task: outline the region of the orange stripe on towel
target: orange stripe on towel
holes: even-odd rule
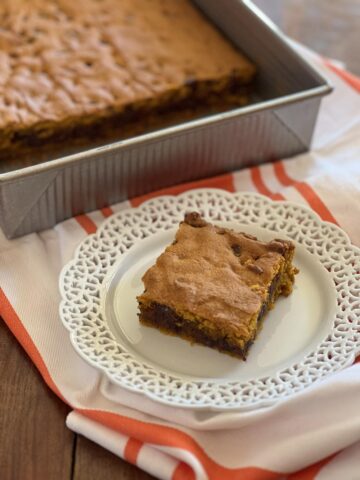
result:
[[[273,164],[274,171],[276,176],[280,183],[284,186],[291,186],[295,184],[296,180],[292,179],[287,173],[285,170],[283,163],[279,161]]]
[[[251,179],[259,193],[260,193],[269,197],[274,200],[284,200],[284,197],[280,194],[271,192],[265,184],[262,177],[261,171],[259,167],[255,166],[250,169]]]
[[[80,215],[74,217],[74,218],[79,224],[88,234],[92,234],[96,232],[97,228],[96,224],[85,214]]]
[[[308,184],[304,182],[300,182],[293,179],[288,175],[282,162],[281,161],[274,163],[274,170],[277,177],[280,183],[285,186],[293,186],[305,199],[314,211],[325,221],[331,222],[337,224],[336,220],[333,216],[330,211],[312,187]]]
[[[355,90],[360,93],[360,78],[345,70],[332,63],[332,62],[326,59],[324,59],[324,64],[335,73],[350,86]]]
[[[49,388],[61,399],[66,403],[68,403],[59,390],[53,380],[38,350],[17,314],[10,303],[2,289],[0,287],[0,315],[26,352],[36,366]]]
[[[290,475],[287,478],[287,480],[315,480],[315,479],[317,475],[325,465],[326,465],[338,454],[334,454],[330,456],[304,469],[300,471]]]
[[[132,438],[129,438],[126,445],[124,452],[124,458],[129,462],[135,465],[136,465],[138,455],[144,443],[140,441]]]
[[[230,192],[235,192],[235,188],[232,174],[224,174],[226,175],[217,176],[212,178],[191,182],[186,183],[179,185],[163,189],[144,195],[134,198],[130,200],[131,205],[134,207],[138,206],[145,201],[158,196],[165,195],[177,195],[184,192],[192,189],[201,188],[215,188],[222,189],[226,190]]]
[[[187,464],[183,462],[180,462],[174,471],[173,475],[171,480],[196,480],[196,477],[194,472],[191,467]]]
[[[113,209],[112,211],[111,207],[105,207],[100,210],[103,216],[106,218],[112,215],[113,213]]]
[[[209,479],[214,480],[277,480],[282,474],[257,467],[248,467],[231,469],[219,464],[209,457],[203,449],[192,436],[174,427],[145,422],[109,412],[96,410],[77,409],[78,412],[114,430],[133,438],[141,439],[142,442],[150,444],[166,446],[184,450],[195,456],[196,459],[200,462],[207,474]]]

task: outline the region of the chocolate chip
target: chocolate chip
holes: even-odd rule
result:
[[[191,226],[196,227],[194,228],[204,227],[208,224],[201,216],[198,212],[189,212],[191,213],[186,213],[184,217],[184,222]]]
[[[185,78],[185,82],[184,82],[186,86],[193,87],[195,86],[197,81],[195,77],[193,75],[189,75]]]
[[[282,254],[280,255],[284,255],[284,254],[288,248],[288,245],[281,241],[275,240],[273,241],[269,242],[267,246],[268,250],[276,252]]]
[[[248,264],[247,267],[249,270],[257,274],[262,274],[264,272],[263,268],[258,265],[252,264]]]
[[[241,254],[242,249],[240,245],[238,244],[233,244],[232,243],[231,248],[235,256],[240,256]]]

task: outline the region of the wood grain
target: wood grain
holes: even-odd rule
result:
[[[76,463],[75,461],[73,480],[107,480],[111,479],[124,480],[154,480],[154,477],[147,474],[136,467],[124,461],[96,444],[81,436],[78,436],[76,447]]]
[[[360,42],[360,0],[336,0],[332,1],[326,0],[254,0],[255,4],[260,8],[289,36],[303,43],[324,56],[339,60],[345,64],[347,69],[360,76],[360,58],[358,46]]]
[[[68,409],[49,389],[45,384],[34,366],[4,323],[2,319],[0,319],[0,459],[0,480],[70,480],[72,464],[72,454],[74,435],[65,425],[65,419]]]

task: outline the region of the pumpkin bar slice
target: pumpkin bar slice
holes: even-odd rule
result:
[[[145,288],[144,293],[138,297],[139,309],[139,317],[142,324],[159,329],[163,332],[175,335],[194,343],[198,343],[241,358],[246,359],[249,348],[254,341],[266,314],[280,295],[289,295],[292,290],[295,275],[298,271],[292,264],[295,248],[292,242],[278,239],[265,243],[250,235],[219,227],[206,222],[197,212],[185,214],[184,221],[180,223],[174,242],[158,257],[156,264],[149,268],[142,278]]]

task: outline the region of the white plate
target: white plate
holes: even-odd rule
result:
[[[126,388],[144,393],[151,398],[172,405],[219,410],[234,408],[252,408],[271,404],[304,388],[351,363],[360,343],[354,320],[359,304],[359,279],[355,267],[360,251],[351,245],[345,233],[333,225],[322,221],[309,209],[287,202],[273,202],[257,194],[231,194],[218,190],[197,190],[175,197],[162,197],[149,201],[141,207],[120,212],[107,220],[95,235],[88,237],[78,249],[74,260],[65,267],[59,280],[63,299],[60,309],[61,318],[71,333],[71,339],[77,351],[93,365],[103,370],[112,381]],[[171,243],[178,223],[185,211],[200,210],[208,219],[220,225],[251,233],[264,240],[281,236],[296,241],[295,265],[300,269],[293,292],[289,297],[279,299],[274,309],[266,317],[263,328],[251,349],[246,362],[159,332],[155,329],[142,326],[138,321],[136,296],[143,291],[141,277],[167,245]]]

